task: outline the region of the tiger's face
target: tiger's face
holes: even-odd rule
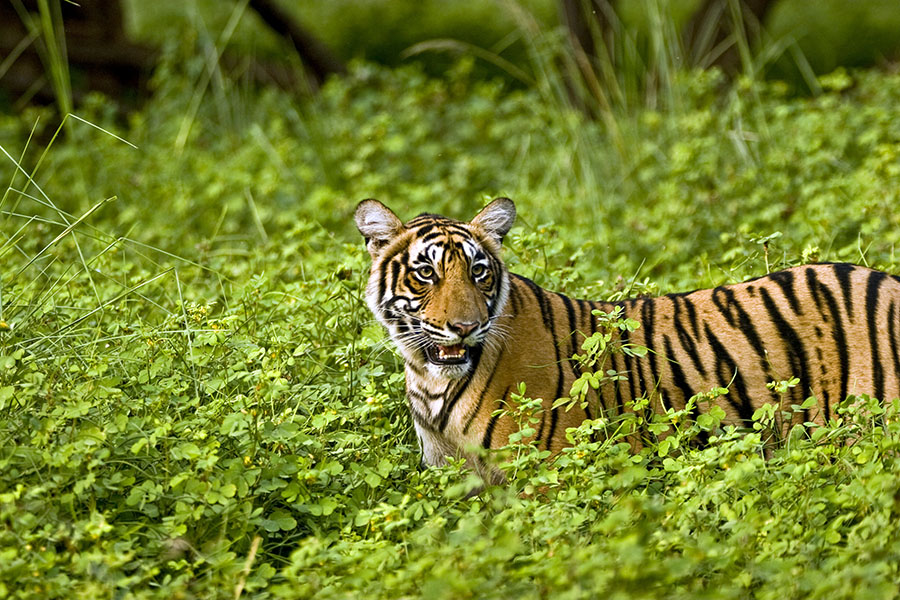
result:
[[[437,377],[457,379],[469,374],[477,364],[484,346],[497,340],[497,322],[506,301],[509,286],[507,271],[500,257],[500,242],[515,220],[515,207],[511,200],[499,197],[486,207],[469,223],[432,215],[422,215],[403,224],[392,211],[376,200],[364,200],[357,208],[355,218],[359,230],[366,239],[372,265],[366,294],[368,305],[377,318],[386,328],[408,363]]]

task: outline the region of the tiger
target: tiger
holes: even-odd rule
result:
[[[358,203],[355,222],[372,260],[364,297],[402,356],[405,366],[406,398],[425,465],[444,465],[447,457],[466,458],[489,482],[503,481],[499,469],[482,465],[473,448],[494,449],[506,445],[518,426],[508,411],[502,411],[523,381],[529,398],[541,399],[543,409],[532,442],[554,454],[569,445],[564,432],[603,410],[618,414],[627,401],[650,397],[653,410],[683,409],[691,397],[719,387],[729,390],[714,401],[725,413],[723,424],[747,424],[761,404],[774,403],[784,409],[815,396],[819,410],[811,416],[806,408],[800,418],[819,423],[834,415],[838,403],[849,396],[865,394],[881,400],[900,397],[900,276],[845,263],[818,263],[789,268],[740,283],[688,292],[610,302],[575,299],[544,289],[526,277],[509,272],[501,256],[501,244],[517,218],[515,204],[508,198],[495,198],[468,223],[433,214],[422,214],[404,223],[387,206],[371,198]],[[647,348],[643,358],[613,353],[611,369],[620,374],[619,381],[595,391],[599,405],[554,406],[555,400],[566,396],[581,370],[573,358],[586,338],[599,329],[598,315],[616,310],[640,324],[634,331],[623,330],[619,341]],[[769,382],[799,379],[787,393],[779,394]]]

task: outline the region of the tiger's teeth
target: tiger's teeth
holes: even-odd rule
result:
[[[452,356],[452,358],[460,358],[465,356],[466,351],[465,347],[460,347],[453,350],[452,355],[447,352],[448,348],[440,346],[438,348],[438,357],[441,359],[445,359]]]

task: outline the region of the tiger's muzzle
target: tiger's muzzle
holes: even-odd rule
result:
[[[471,322],[452,322],[445,325],[439,335],[429,335],[430,343],[424,346],[423,350],[426,361],[439,367],[457,367],[471,364],[477,360],[481,352],[483,340],[486,330],[480,323],[473,321]]]
[[[474,349],[481,347],[479,346],[466,346],[462,344],[458,344],[446,346],[437,344],[433,344],[425,347],[425,354],[428,361],[434,364],[441,365],[453,365],[464,364],[469,361]]]

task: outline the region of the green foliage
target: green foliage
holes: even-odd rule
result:
[[[586,120],[544,89],[518,89],[472,78],[470,61],[462,61],[441,81],[413,67],[392,71],[366,64],[302,102],[275,91],[254,92],[209,71],[209,64],[172,52],[154,80],[155,95],[146,108],[121,120],[99,96],[87,100],[76,118],[59,138],[47,113],[37,109],[20,118],[0,117],[0,175],[7,184],[0,204],[0,594],[13,598],[124,597],[128,598],[565,597],[727,598],[892,597],[897,589],[900,405],[853,398],[825,428],[800,423],[775,440],[771,431],[782,415],[764,409],[745,432],[722,426],[720,410],[688,418],[726,390],[709,390],[684,410],[651,415],[645,399],[566,432],[573,446],[554,458],[530,444],[527,430],[542,407],[522,388],[507,407],[526,429],[492,457],[507,473],[508,485],[485,488],[460,462],[422,470],[403,396],[402,365],[362,301],[368,258],[350,220],[357,200],[378,195],[407,217],[423,209],[470,217],[487,197],[506,194],[517,200],[521,219],[506,241],[510,267],[548,287],[595,299],[682,290],[737,280],[810,257],[864,261],[897,271],[900,79],[892,73],[840,71],[820,80],[825,93],[812,99],[788,98],[782,85],[744,81],[722,95],[716,73],[679,73],[672,84],[683,102],[655,109],[635,107],[616,115],[616,128]],[[604,382],[603,352],[618,350],[613,332],[636,324],[601,314],[609,329],[589,339],[583,358]]]

